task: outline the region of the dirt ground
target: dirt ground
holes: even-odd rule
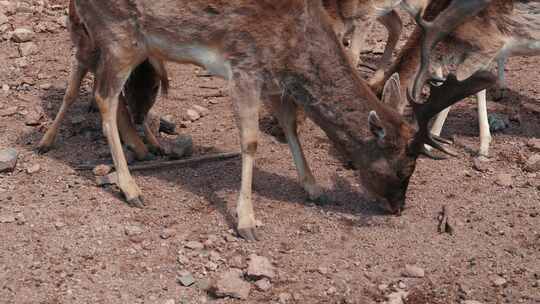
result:
[[[288,146],[261,132],[253,188],[256,214],[261,223],[259,242],[249,243],[235,237],[230,211],[235,205],[240,182],[240,159],[235,159],[133,174],[144,194],[147,207],[143,209],[130,208],[115,187],[97,188],[92,171],[75,171],[77,164],[110,162],[107,144],[102,134],[98,114],[87,112],[91,88],[89,79],[60,132],[54,150],[40,156],[33,149],[59,109],[69,71],[72,51],[68,33],[63,25],[67,1],[32,1],[46,4],[45,8],[25,6],[21,0],[0,1],[0,13],[11,2],[20,6],[14,15],[8,11],[8,22],[0,26],[0,81],[0,113],[16,105],[17,112],[0,118],[0,148],[13,147],[19,151],[19,161],[15,172],[0,175],[0,303],[174,303],[279,303],[374,303],[386,301],[384,297],[400,289],[410,292],[405,303],[457,303],[473,299],[481,303],[540,303],[540,176],[523,171],[524,163],[533,153],[526,144],[529,138],[540,138],[540,72],[537,58],[513,58],[506,67],[510,93],[498,102],[489,97],[489,111],[510,117],[510,127],[494,135],[491,158],[484,173],[474,169],[473,160],[479,143],[475,101],[471,99],[461,102],[451,113],[443,135],[454,139],[460,157],[439,161],[420,159],[408,193],[407,208],[400,217],[385,214],[379,207],[367,202],[354,174],[336,158],[324,133],[310,121],[302,127],[301,139],[314,174],[333,202],[321,206],[309,202],[299,184]],[[196,156],[215,151],[237,151],[239,146],[230,99],[226,97],[209,97],[224,88],[224,81],[209,77],[197,77],[205,72],[197,68],[170,64],[172,84],[169,97],[160,99],[155,109],[160,114],[170,114],[177,123],[190,103],[208,107],[210,114],[178,131],[193,136]],[[205,285],[220,272],[236,266],[253,253],[266,257],[274,264],[277,273],[268,291],[252,290],[247,300],[217,299],[205,292]],[[9,39],[9,32],[18,27],[34,28],[36,52],[21,58],[18,44]],[[437,233],[438,215],[444,205],[449,206],[453,235]],[[187,288],[176,282],[179,271],[191,271],[197,283]],[[406,264],[418,266],[426,272],[423,278],[409,278],[402,275]],[[26,126],[28,116],[37,111],[44,114],[38,126]],[[501,186],[497,181],[502,173],[511,175],[509,185]],[[199,241],[206,246],[202,249],[186,248],[187,241]],[[38,163],[41,170],[30,174],[26,169]],[[370,37],[370,44],[379,45],[383,37]]]

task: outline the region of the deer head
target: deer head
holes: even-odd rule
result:
[[[496,77],[487,71],[479,71],[463,81],[458,81],[455,75],[451,74],[443,81],[439,79],[428,79],[429,61],[430,54],[435,45],[456,27],[466,18],[473,16],[490,2],[483,0],[455,0],[432,22],[426,22],[420,16],[422,8],[409,6],[405,3],[407,10],[414,15],[417,22],[424,32],[421,41],[421,63],[411,89],[407,90],[407,98],[412,106],[417,125],[417,129],[402,120],[398,120],[387,114],[380,117],[376,111],[370,111],[368,118],[369,128],[374,137],[373,141],[369,143],[368,149],[374,150],[363,154],[371,157],[359,157],[355,163],[357,167],[361,168],[360,173],[363,183],[376,197],[378,201],[383,203],[392,213],[400,213],[404,205],[406,193],[410,178],[413,174],[418,156],[422,155],[433,156],[423,148],[428,145],[450,155],[456,154],[442,145],[447,142],[439,137],[431,135],[428,126],[429,122],[437,113],[468,96],[489,87],[495,83]],[[386,83],[382,98],[383,102],[388,103],[397,98],[401,98],[400,93],[399,78],[393,76]],[[426,82],[430,82],[430,91],[429,96],[424,103],[417,102],[417,98]]]

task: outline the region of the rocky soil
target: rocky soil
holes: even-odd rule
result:
[[[439,161],[420,159],[410,187],[406,211],[399,217],[387,215],[378,206],[368,203],[352,171],[342,166],[322,131],[310,121],[303,125],[301,135],[307,158],[332,202],[324,205],[310,203],[300,187],[287,145],[267,134],[272,124],[263,123],[253,187],[256,213],[260,222],[261,241],[250,243],[236,237],[232,213],[240,184],[240,160],[235,159],[133,173],[148,202],[145,209],[129,208],[115,186],[97,187],[95,175],[107,175],[111,169],[103,166],[87,171],[76,170],[79,165],[110,163],[110,156],[97,113],[87,112],[91,99],[91,78],[85,80],[78,102],[73,106],[52,151],[40,156],[33,150],[60,107],[73,53],[66,28],[66,0],[0,0],[0,298],[2,303],[385,303],[397,304],[458,303],[469,304],[540,303],[540,102],[538,58],[513,58],[507,66],[508,96],[495,101],[491,96],[488,109],[508,123],[494,136],[491,158],[487,162],[474,159],[479,141],[474,99],[463,101],[451,112],[443,135],[453,139],[460,157]],[[177,135],[161,134],[160,140],[167,144],[188,143],[189,150],[176,147],[176,157],[239,150],[231,104],[224,81],[207,76],[199,67],[169,65],[172,84],[169,97],[160,99],[154,111],[176,126]],[[376,63],[384,36],[380,34],[369,37],[372,52],[365,53],[364,61]],[[452,233],[438,232],[443,207]]]

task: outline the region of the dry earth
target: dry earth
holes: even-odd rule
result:
[[[128,207],[115,187],[96,187],[92,172],[74,170],[78,164],[110,162],[107,144],[101,133],[98,114],[86,112],[90,99],[90,81],[85,82],[81,96],[63,127],[54,150],[39,156],[33,149],[58,110],[64,92],[72,52],[68,34],[64,26],[66,1],[33,1],[9,0],[0,2],[0,114],[0,148],[14,147],[20,154],[15,172],[0,174],[0,303],[373,303],[386,301],[388,295],[403,290],[410,293],[403,303],[459,303],[471,299],[481,303],[540,303],[540,176],[523,170],[524,162],[535,153],[527,145],[529,138],[540,137],[540,102],[538,58],[515,58],[507,65],[510,94],[502,100],[489,102],[489,111],[510,117],[510,127],[494,135],[491,160],[479,171],[473,168],[474,153],[478,144],[476,106],[472,99],[463,102],[452,111],[443,135],[455,138],[460,157],[441,161],[420,159],[410,187],[406,210],[401,217],[390,216],[366,201],[354,175],[336,159],[324,134],[310,122],[303,126],[301,134],[308,160],[333,202],[322,206],[308,202],[296,178],[296,173],[287,146],[266,134],[261,134],[253,188],[257,216],[262,222],[260,242],[248,243],[234,236],[230,210],[235,203],[240,181],[240,161],[236,159],[134,174],[148,204],[143,210]],[[222,90],[224,81],[208,77],[196,77],[204,72],[189,66],[169,65],[172,84],[170,96],[161,99],[156,107],[158,113],[169,114],[179,123],[189,105],[196,104],[209,108],[210,114],[178,131],[193,136],[196,156],[215,151],[233,151],[239,148],[230,100],[226,97],[206,97]],[[216,299],[206,291],[207,284],[220,273],[233,268],[245,268],[247,258],[253,253],[269,258],[276,272],[267,291],[261,291],[252,286],[248,300]],[[443,205],[449,206],[453,235],[437,233],[438,215]],[[36,32],[29,46],[11,40],[11,32],[22,26]],[[183,270],[193,274],[196,283],[186,288],[176,281]],[[425,271],[424,277],[411,278],[403,274],[408,263]],[[37,126],[26,126],[36,113],[44,113]],[[381,39],[371,37],[370,45],[380,45]],[[506,177],[508,183],[497,181]]]

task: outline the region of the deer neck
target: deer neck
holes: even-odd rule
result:
[[[289,63],[290,68],[280,70],[277,77],[281,83],[280,84],[298,105],[302,106],[308,116],[319,126],[344,154],[357,163],[358,158],[367,158],[373,137],[368,125],[368,116],[370,111],[375,111],[386,121],[402,121],[400,116],[379,101],[368,86],[355,71],[344,52],[339,46],[337,39],[333,33],[326,35],[328,39],[317,41],[322,38],[324,33],[319,33],[314,37],[307,37],[309,43],[301,47],[302,53]]]

